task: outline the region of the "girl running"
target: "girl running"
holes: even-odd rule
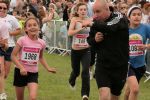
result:
[[[140,7],[136,6],[131,6],[133,7],[130,7],[127,13],[127,17],[128,16],[130,22],[129,27],[129,41],[130,51],[129,55],[130,55],[129,63],[130,63],[128,75],[126,88],[125,93],[125,100],[137,100],[138,95],[139,91],[139,84],[140,80],[144,74],[146,69],[145,66],[145,57],[144,53],[145,49],[150,49],[150,44],[147,44],[146,46],[146,40],[150,38],[150,25],[145,25],[140,23],[142,18],[142,12]]]
[[[80,72],[80,61],[82,64],[82,75],[81,73],[82,80],[82,84],[81,95],[83,99],[84,100],[88,100],[90,89],[89,75],[90,59],[90,53],[89,46],[87,42],[87,38],[89,34],[90,29],[88,26],[87,28],[83,27],[81,22],[85,20],[90,20],[87,16],[87,8],[86,4],[82,3],[78,3],[80,4],[77,4],[75,10],[76,8],[76,16],[71,19],[70,28],[69,26],[68,34],[69,36],[73,36],[72,44],[71,57],[72,72],[71,72],[69,80],[69,85],[70,83],[71,87],[74,87],[75,85],[76,78],[79,76]]]
[[[24,28],[27,35],[23,36],[19,38],[14,49],[12,53],[12,60],[16,66],[15,68],[14,75],[14,83],[13,83],[15,87],[16,92],[17,100],[24,100],[24,94],[25,86],[29,87],[28,88],[29,94],[29,100],[36,100],[37,96],[38,82],[38,60],[43,65],[48,72],[56,73],[56,70],[53,68],[49,68],[48,63],[47,65],[46,61],[43,56],[43,51],[45,47],[46,46],[44,41],[43,40],[38,38],[39,32],[40,29],[38,20],[35,18],[30,18],[25,21],[25,26]],[[16,56],[19,54],[19,57]]]

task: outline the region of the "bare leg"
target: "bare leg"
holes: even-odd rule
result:
[[[28,83],[29,96],[29,100],[36,100],[37,98],[37,94],[38,84],[36,83]]]
[[[99,97],[100,95],[99,100],[110,100],[110,88],[106,87],[103,87],[99,89]]]
[[[127,82],[128,80],[128,85],[130,90],[129,99],[127,100],[137,100],[138,95],[139,91],[139,85],[137,80],[135,76],[132,76],[128,77],[128,78]]]
[[[125,89],[124,100],[128,100],[129,98],[130,91],[129,87],[128,82],[126,82]]]
[[[15,86],[15,87],[16,92],[17,100],[24,100],[24,91],[25,87],[17,87]]]
[[[4,77],[5,73],[4,66],[4,57],[0,57],[0,93],[4,93],[5,82]]]
[[[9,61],[5,61],[5,65],[4,63],[5,69],[5,78],[7,78],[10,71],[11,63],[13,62]]]
[[[116,95],[111,94],[111,100],[119,100],[119,96],[114,96]]]

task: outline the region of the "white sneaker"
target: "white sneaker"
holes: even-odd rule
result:
[[[88,100],[88,96],[87,95],[83,95],[82,98],[82,100]]]
[[[0,96],[0,100],[7,100],[7,96],[6,93],[1,93]]]
[[[93,75],[92,71],[89,71],[90,76],[90,80],[92,80],[93,79]]]

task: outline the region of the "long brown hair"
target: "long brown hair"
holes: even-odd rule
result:
[[[79,16],[77,12],[78,12],[80,6],[85,5],[87,9],[87,5],[85,3],[81,2],[77,4],[76,5],[74,9],[75,11],[75,15],[73,16],[78,17]]]

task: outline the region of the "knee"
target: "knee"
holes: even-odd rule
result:
[[[103,93],[101,94],[100,95],[100,100],[109,100],[110,98],[111,97],[107,94]]]
[[[100,100],[109,100],[110,98],[110,93],[106,91],[100,91]]]
[[[139,87],[132,87],[130,90],[130,92],[136,95],[139,93]]]
[[[129,95],[130,91],[131,90],[127,89],[125,91],[125,95]]]

